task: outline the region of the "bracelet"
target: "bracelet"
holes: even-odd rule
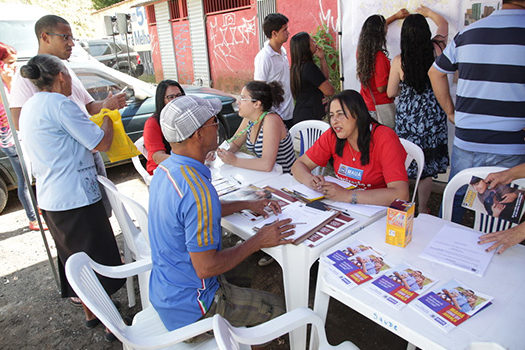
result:
[[[357,193],[354,189],[354,191],[352,191],[351,202],[351,204],[357,204]]]

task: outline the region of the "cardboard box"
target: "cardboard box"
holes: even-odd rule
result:
[[[387,210],[386,239],[386,243],[401,247],[404,247],[411,241],[412,237],[413,224],[415,208],[415,203],[397,199],[393,202]]]

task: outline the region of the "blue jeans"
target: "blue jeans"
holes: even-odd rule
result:
[[[473,152],[464,150],[454,145],[453,148],[451,160],[451,167],[449,180],[453,178],[458,172],[468,168],[486,166],[497,166],[510,168],[520,164],[525,163],[525,155],[501,155],[489,153]],[[452,221],[458,223],[462,223],[463,216],[466,210],[461,206],[464,195],[468,186],[466,185],[457,190],[456,195],[455,194],[452,215]]]
[[[29,189],[25,181],[19,159],[18,155],[14,146],[13,147],[3,148],[2,151],[7,155],[12,166],[15,172],[17,178],[18,188],[18,197],[26,212],[26,214],[29,220],[32,221],[36,220],[36,216],[30,199]]]

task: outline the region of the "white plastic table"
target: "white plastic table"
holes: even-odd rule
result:
[[[378,215],[370,217],[354,214],[352,216],[360,221],[359,223],[349,227],[348,230],[336,234],[330,239],[315,247],[309,247],[304,244],[295,245],[291,244],[270,248],[262,249],[268,254],[274,258],[281,266],[283,273],[283,281],[286,306],[288,311],[301,307],[308,307],[309,279],[311,265],[317,260],[322,252],[347,237],[360,230],[365,226],[385,215],[384,211]],[[254,233],[252,230],[253,224],[248,218],[239,224],[239,220],[235,220],[235,224],[230,221],[228,216],[222,219],[222,226],[229,231],[244,239],[250,238]],[[277,177],[273,176],[253,184],[260,187],[267,185],[279,189],[286,187],[290,187],[297,182],[290,174],[285,174]],[[306,327],[302,327],[290,333],[290,341],[291,349],[305,349],[306,345]],[[237,171],[242,172],[242,168]]]
[[[314,310],[326,321],[328,304],[330,297],[334,298],[418,347],[424,349],[466,349],[475,343],[491,343],[491,349],[503,347],[509,349],[523,349],[525,345],[525,332],[523,326],[525,322],[525,246],[519,245],[510,248],[501,255],[495,255],[483,277],[478,276],[417,257],[434,235],[446,224],[452,223],[430,215],[422,214],[414,222],[413,240],[405,249],[384,243],[385,238],[386,218],[381,219],[359,232],[353,237],[371,245],[386,254],[386,258],[393,264],[405,262],[427,271],[439,279],[438,284],[445,282],[453,278],[462,282],[471,287],[494,297],[493,304],[489,306],[448,333],[443,332],[408,305],[398,311],[366,291],[362,285],[349,290],[343,290],[327,281],[325,276],[328,272],[325,263],[320,263],[314,306]],[[309,349],[315,349],[315,340]]]

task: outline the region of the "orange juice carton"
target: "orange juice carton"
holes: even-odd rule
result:
[[[397,199],[391,203],[391,204],[387,210],[386,237],[386,243],[401,247],[405,247],[410,242],[412,238],[413,223],[415,208],[415,203]]]

